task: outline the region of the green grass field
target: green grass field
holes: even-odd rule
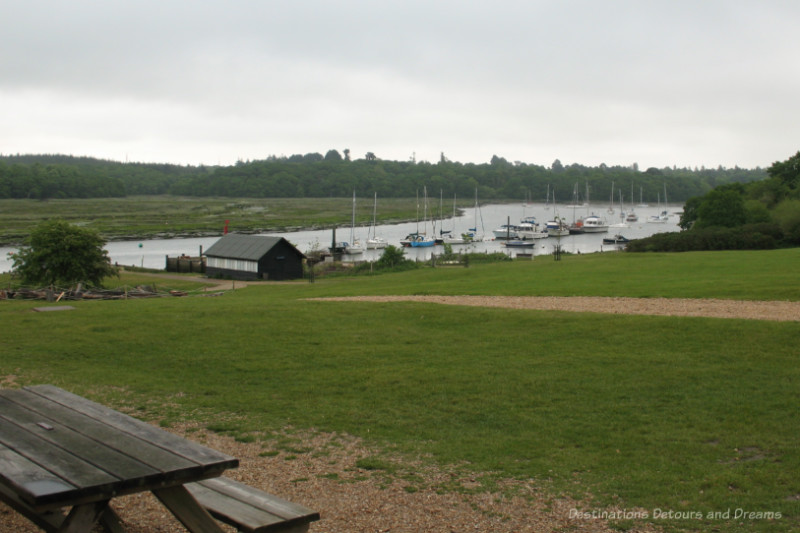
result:
[[[450,268],[250,287],[213,298],[196,297],[72,303],[74,312],[31,313],[41,302],[0,301],[4,340],[0,364],[0,376],[15,375],[19,384],[51,383],[118,407],[135,407],[139,416],[168,423],[191,418],[239,436],[253,431],[266,437],[286,427],[350,433],[393,451],[472,469],[488,489],[501,477],[535,479],[555,496],[566,494],[582,499],[589,510],[609,506],[709,513],[731,511],[782,513],[779,520],[748,519],[654,520],[670,531],[787,531],[800,528],[800,369],[797,346],[800,330],[798,323],[679,317],[654,317],[462,307],[430,304],[309,301],[304,298],[337,295],[402,294],[582,295],[800,300],[800,250],[674,254],[599,254]]]

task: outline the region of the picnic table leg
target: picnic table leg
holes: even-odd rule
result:
[[[3,501],[11,507],[30,520],[40,528],[48,533],[56,533],[60,531],[64,524],[67,517],[59,510],[40,512],[35,511],[10,490],[0,485],[0,501]],[[110,506],[106,505],[102,511],[100,521],[107,533],[124,533],[124,528],[118,515]]]
[[[215,520],[194,498],[184,486],[175,486],[167,488],[152,490],[155,495],[190,532],[197,533],[224,533],[224,531]]]
[[[119,516],[109,505],[100,517],[100,522],[107,533],[124,533],[125,529]]]
[[[100,517],[108,508],[108,499],[102,501],[94,502],[73,507],[58,529],[58,533],[82,533],[90,530]]]

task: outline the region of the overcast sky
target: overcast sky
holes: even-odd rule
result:
[[[494,156],[548,166],[557,158],[563,163],[654,166],[765,167],[794,155],[800,148],[800,4],[795,0],[555,0],[549,1],[323,0],[95,0],[0,0],[0,154],[61,153],[124,161],[230,165],[240,160],[349,149],[354,159],[373,151],[380,159],[438,161],[441,153],[452,161],[486,163]]]

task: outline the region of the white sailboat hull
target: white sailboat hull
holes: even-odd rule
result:
[[[525,240],[529,240],[547,238],[549,237],[549,233],[538,231],[518,231],[517,233],[520,239]]]
[[[375,237],[367,240],[366,245],[367,249],[382,249],[386,247],[388,243],[383,239],[379,237]]]

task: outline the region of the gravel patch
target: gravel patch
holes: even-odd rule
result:
[[[448,469],[398,459],[400,471],[391,474],[379,469],[359,468],[359,459],[374,457],[378,450],[370,448],[357,438],[336,434],[290,432],[292,450],[275,452],[270,441],[245,443],[195,427],[182,426],[168,430],[239,458],[240,468],[228,471],[225,475],[320,512],[321,520],[311,524],[310,532],[399,532],[408,533],[431,532],[552,532],[619,533],[603,519],[576,515],[575,509],[591,513],[590,508],[568,498],[553,498],[534,480],[500,480],[498,492],[476,492],[480,474],[456,468]],[[128,531],[135,533],[169,533],[186,531],[150,493],[117,498],[111,503],[121,517]],[[0,532],[33,533],[40,530],[0,503]],[[658,532],[657,528],[647,525],[627,531],[643,533]],[[224,531],[233,533],[234,529],[223,525]]]
[[[494,307],[521,309],[622,314],[707,317],[783,321],[800,321],[800,302],[786,301],[752,301],[709,299],[626,298],[620,297],[525,297],[503,296],[455,296],[409,295],[407,296],[374,296],[318,298],[312,300],[345,301],[397,302],[405,301],[467,306]]]

